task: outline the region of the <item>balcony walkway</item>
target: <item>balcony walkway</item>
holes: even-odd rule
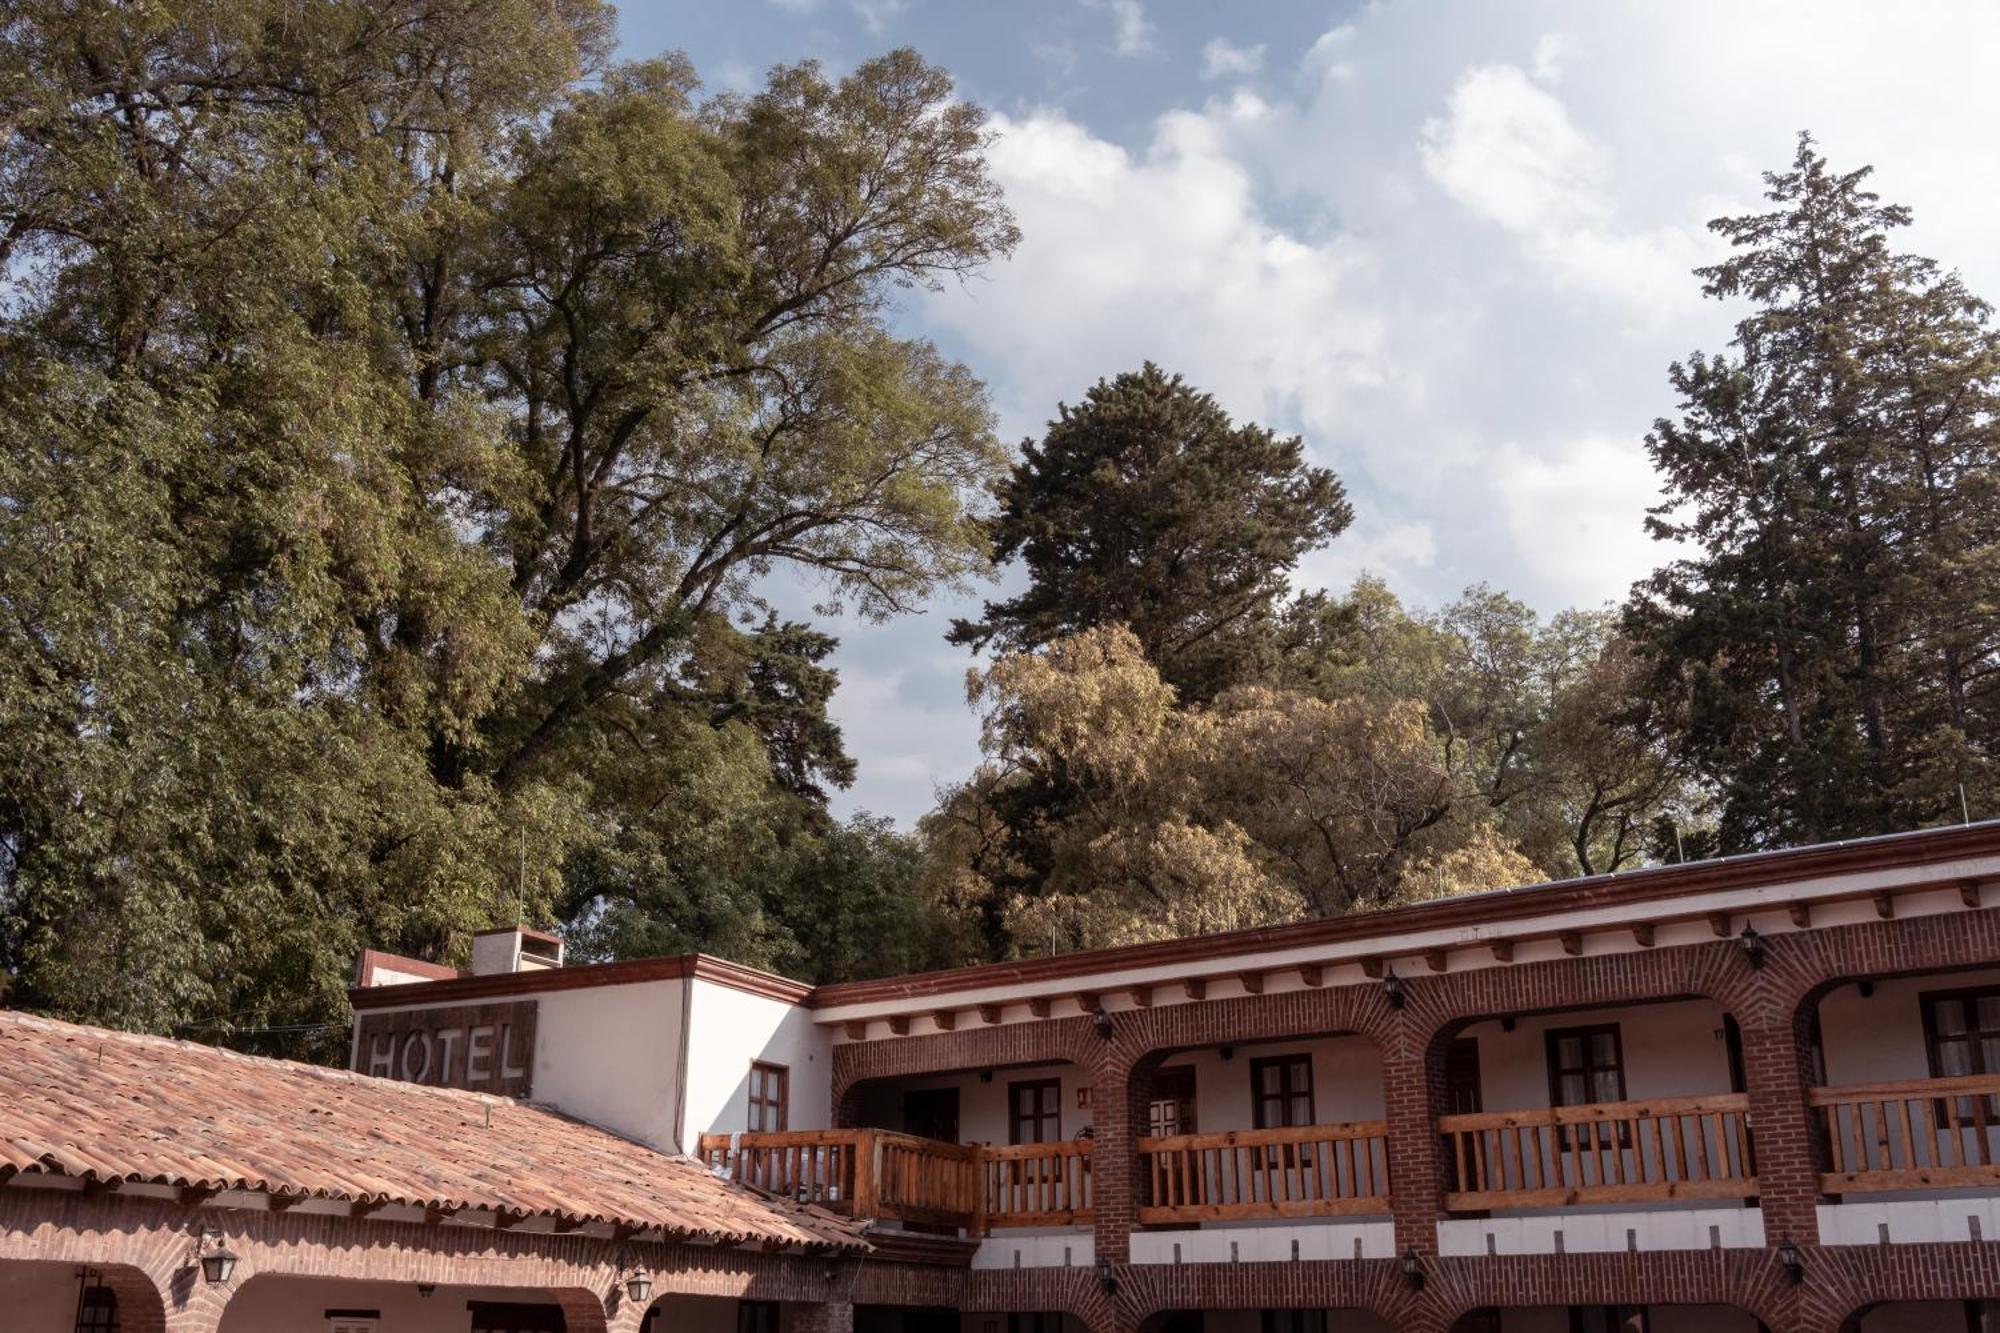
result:
[[[1641,1203],[1755,1200],[1759,1191],[1747,1096],[1720,1094],[1444,1116],[1436,1121],[1450,1184],[1443,1201],[1446,1213]],[[701,1136],[698,1154],[711,1170],[751,1189],[858,1218],[986,1236],[997,1230],[1090,1225],[1094,1221],[1093,1168],[1097,1144],[1086,1139],[1003,1147],[949,1144],[885,1130],[841,1129]],[[1386,1215],[1392,1198],[1385,1122],[1372,1121],[1138,1139],[1139,1222],[1146,1226]],[[1814,1089],[1807,1097],[1827,1159],[1821,1189],[1831,1197],[1873,1191],[2000,1187],[2000,1074]]]

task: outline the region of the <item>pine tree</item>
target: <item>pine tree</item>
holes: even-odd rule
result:
[[[1123,623],[1135,633],[1150,659],[1185,702],[1201,702],[1260,674],[1278,648],[1287,575],[1300,557],[1337,537],[1353,519],[1342,485],[1330,470],[1306,465],[1299,437],[1281,438],[1262,426],[1234,423],[1213,398],[1148,362],[1140,371],[1098,382],[1079,406],[1062,405],[1041,443],[1025,442],[1022,459],[999,490],[1000,512],[992,527],[996,560],[1023,564],[1030,584],[1019,596],[987,605],[981,620],[956,622],[951,641],[1008,653],[1033,649],[1078,631]]]
[[[1699,273],[1708,296],[1751,302],[1727,354],[1693,357],[1670,368],[1682,415],[1659,421],[1647,441],[1667,495],[1648,523],[1657,537],[1697,548],[1641,585],[1627,614],[1628,628],[1651,664],[1659,714],[1671,718],[1684,750],[1721,794],[1721,841],[1727,850],[1882,832],[1959,815],[1960,798],[1991,810],[1997,707],[1992,674],[2000,628],[1989,593],[2000,564],[2000,511],[1994,504],[2000,345],[1987,325],[1988,307],[1930,260],[1894,252],[1889,238],[1911,215],[1865,189],[1869,168],[1836,175],[1803,135],[1790,171],[1767,175],[1773,211],[1712,222],[1737,252]]]

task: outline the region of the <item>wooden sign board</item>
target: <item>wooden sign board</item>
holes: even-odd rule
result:
[[[354,1065],[358,1072],[434,1086],[489,1092],[500,1096],[525,1097],[531,1094],[538,1004],[534,1000],[507,1003],[419,1009],[365,1015],[360,1021]]]

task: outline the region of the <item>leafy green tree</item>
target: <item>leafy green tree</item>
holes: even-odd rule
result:
[[[1881,832],[1995,808],[1995,659],[2000,623],[1984,590],[2000,575],[2000,399],[2000,349],[1985,305],[1930,260],[1894,252],[1889,235],[1911,216],[1865,189],[1868,169],[1834,174],[1804,135],[1790,170],[1767,175],[1772,211],[1713,222],[1736,252],[1701,273],[1708,295],[1750,304],[1727,354],[1694,356],[1670,370],[1682,412],[1657,423],[1647,441],[1667,494],[1650,523],[1656,535],[1694,548],[1641,585],[1627,614],[1627,628],[1652,667],[1651,695],[1685,753],[1720,795],[1720,844],[1726,851]]]
[[[1301,556],[1328,543],[1349,525],[1353,513],[1333,473],[1304,463],[1302,440],[1231,420],[1212,398],[1148,362],[1141,370],[1096,383],[1077,407],[1064,404],[1041,442],[1023,442],[1023,458],[999,490],[1000,511],[992,526],[995,557],[1024,566],[1029,586],[1015,597],[987,605],[980,620],[955,622],[951,641],[1008,653],[1034,649],[1070,633],[1111,625],[1129,626],[1162,676],[1188,702],[1203,702],[1268,670],[1284,639],[1281,623],[1289,573]]]
[[[760,94],[700,101],[684,61],[609,67],[610,12],[592,0],[172,1],[154,6],[25,4],[11,11],[0,69],[0,621],[0,961],[15,1001],[120,1024],[338,1022],[353,951],[366,942],[447,958],[473,924],[573,906],[585,945],[645,949],[672,937],[769,959],[787,938],[768,910],[794,865],[831,831],[823,794],[853,772],[826,711],[830,638],[771,616],[756,591],[766,573],[790,566],[869,614],[889,615],[986,565],[979,503],[1001,467],[981,386],[961,367],[885,328],[891,292],[968,273],[1014,244],[1014,228],[984,167],[982,116],[913,53],[895,52],[832,81],[811,64],[778,69]]]

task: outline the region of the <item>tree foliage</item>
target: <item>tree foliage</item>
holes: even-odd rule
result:
[[[991,525],[995,560],[1021,563],[1030,581],[1025,592],[986,606],[981,620],[955,622],[951,640],[1007,653],[1033,649],[1078,631],[1113,625],[1128,626],[1164,679],[1189,702],[1203,702],[1268,670],[1280,647],[1288,574],[1301,556],[1335,539],[1353,519],[1343,486],[1331,472],[1304,462],[1302,440],[1230,420],[1213,398],[1149,363],[1140,370],[1096,383],[1078,406],[1062,405],[1041,442],[1023,442],[1023,457],[999,489],[999,512]]]
[[[1013,245],[1015,229],[984,166],[982,114],[912,52],[892,52],[835,81],[811,63],[777,69],[760,93],[703,100],[685,61],[610,66],[610,12],[591,1],[181,2],[147,6],[26,4],[11,11],[0,71],[0,433],[0,960],[18,1001],[117,1024],[338,1019],[350,958],[363,942],[445,958],[471,925],[567,908],[587,949],[697,942],[772,959],[813,933],[812,893],[784,899],[783,885],[897,863],[888,833],[827,818],[824,793],[854,771],[827,713],[831,639],[764,606],[759,582],[787,566],[870,615],[893,614],[986,566],[981,504],[1001,465],[982,388],[967,370],[887,328],[890,295],[972,272]]]
[[[1882,832],[1995,809],[1996,662],[2000,625],[1990,593],[2000,572],[2000,400],[2000,341],[1988,326],[1989,308],[1930,260],[1895,252],[1890,237],[1911,215],[1867,190],[1868,169],[1836,174],[1803,135],[1790,170],[1767,175],[1771,211],[1713,222],[1736,252],[1701,273],[1708,295],[1749,304],[1728,353],[1693,356],[1671,368],[1681,414],[1657,423],[1647,442],[1667,492],[1651,527],[1694,552],[1663,567],[1638,590],[1626,622],[1650,669],[1658,721],[1719,794],[1721,845],[1733,850]]]

